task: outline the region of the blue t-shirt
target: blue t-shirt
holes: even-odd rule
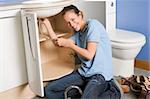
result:
[[[76,45],[80,46],[82,48],[87,48],[87,43],[90,42],[88,41],[97,43],[97,46],[95,55],[92,60],[88,60],[83,57],[79,55],[77,55],[80,61],[81,61],[81,65],[79,69],[78,67],[78,71],[82,76],[87,77],[89,77],[96,74],[100,74],[104,76],[106,80],[108,80],[112,79],[113,76],[112,71],[112,54],[110,41],[105,30],[104,26],[98,21],[94,19],[89,19],[86,25],[82,31],[75,32],[71,39],[75,41]]]

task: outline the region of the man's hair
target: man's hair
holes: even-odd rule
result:
[[[72,5],[70,5],[65,7],[64,7],[62,11],[60,12],[62,12],[62,16],[64,16],[67,11],[74,11],[78,16],[80,11],[76,6]]]

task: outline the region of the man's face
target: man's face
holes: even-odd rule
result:
[[[67,11],[64,16],[64,18],[68,25],[69,26],[75,30],[75,31],[79,31],[81,28],[81,24],[82,16],[80,13],[79,15],[77,14],[73,11]]]

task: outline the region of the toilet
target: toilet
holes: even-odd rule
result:
[[[114,76],[120,76],[118,75],[125,77],[129,77],[134,74],[134,61],[136,57],[137,56],[144,45],[146,41],[146,40],[145,36],[141,33],[125,30],[121,29],[117,29],[116,26],[116,0],[110,0],[106,2],[106,29],[111,42],[112,50],[112,54],[113,68],[113,72]]]
[[[113,64],[113,68],[114,76],[118,76],[120,75],[125,77],[129,77],[134,74],[134,62],[135,58],[138,54],[142,48],[146,41],[145,38],[145,36],[140,33],[128,31],[127,30],[115,29],[117,30],[111,32],[115,35],[113,35],[110,37],[112,48]]]

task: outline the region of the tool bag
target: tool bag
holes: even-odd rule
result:
[[[150,99],[150,75],[149,77],[141,75],[139,76],[132,75],[132,76],[127,79],[128,78],[120,77],[125,80],[125,84],[129,85],[131,91],[136,95],[138,99]]]

